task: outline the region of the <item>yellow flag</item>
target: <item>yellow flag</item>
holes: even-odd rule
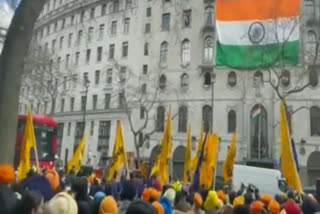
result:
[[[26,176],[30,169],[30,150],[36,146],[36,140],[34,131],[33,120],[31,109],[32,108],[29,108],[26,120],[26,124],[25,125],[23,138],[20,147],[20,159],[18,169],[18,179],[19,181],[23,180]]]
[[[280,151],[281,165],[281,169],[282,173],[285,178],[288,185],[302,195],[303,191],[300,180],[299,175],[297,171],[296,165],[293,154],[291,143],[291,138],[288,126],[287,118],[286,114],[285,103],[283,102],[281,103],[280,112]]]
[[[234,161],[236,154],[236,133],[234,132],[232,136],[231,142],[227,152],[226,158],[223,164],[223,178],[225,183],[228,183],[232,177],[233,175]]]
[[[84,136],[83,136],[78,145],[74,154],[70,160],[69,161],[67,165],[68,172],[74,168],[75,171],[77,172],[81,169],[83,156],[85,146],[86,142],[86,140]]]
[[[185,155],[184,172],[183,180],[184,184],[187,184],[190,179],[189,179],[191,171],[192,166],[191,155],[191,125],[189,125],[187,136]]]
[[[202,148],[202,144],[204,139],[203,138],[203,123],[201,123],[200,133],[197,145],[197,148],[196,153],[192,160],[192,171],[195,171],[198,164],[198,162]]]
[[[207,137],[207,141],[205,146],[204,155],[204,159],[201,167],[200,174],[200,185],[206,187],[207,189],[211,189],[214,178],[214,174],[217,163],[218,154],[219,138],[217,134],[213,135],[211,134]]]
[[[111,164],[109,168],[108,175],[108,180],[111,181],[116,173],[117,173],[124,163],[125,164],[127,165],[127,161],[126,152],[124,145],[124,141],[121,122],[119,119],[117,122],[117,127],[115,141],[113,151]]]

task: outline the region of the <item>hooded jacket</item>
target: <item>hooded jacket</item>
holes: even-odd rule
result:
[[[172,207],[171,203],[169,199],[165,197],[162,197],[159,202],[160,202],[160,203],[164,209],[164,213],[167,214],[172,214]]]

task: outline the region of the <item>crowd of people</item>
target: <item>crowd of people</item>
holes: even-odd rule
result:
[[[76,175],[72,171],[66,174],[62,172],[57,172],[53,169],[43,170],[40,174],[31,169],[27,177],[21,181],[16,180],[14,170],[12,166],[3,163],[0,167],[0,214],[212,214],[315,214],[320,213],[319,195],[298,195],[291,191],[273,196],[265,194],[259,192],[259,189],[250,184],[248,187],[242,186],[241,190],[235,191],[226,187],[222,190],[217,191],[201,188],[195,191],[190,184],[183,185],[178,181],[168,184],[161,185],[157,179],[146,181],[136,178],[125,179],[124,177],[118,181],[108,182],[104,179],[100,180],[93,175],[87,176]]]

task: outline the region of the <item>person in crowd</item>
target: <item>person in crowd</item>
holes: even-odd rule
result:
[[[104,192],[100,191],[98,191],[94,196],[94,209],[95,209],[94,213],[97,214],[99,213],[100,205],[102,201],[106,196],[106,194]]]
[[[88,214],[93,213],[94,209],[94,204],[93,200],[89,197],[88,192],[88,182],[87,178],[83,177],[75,177],[73,181],[71,190],[78,205],[79,211],[78,213],[81,214],[79,213],[87,214],[87,212],[89,212]]]
[[[262,202],[258,200],[256,201],[255,201],[250,204],[250,208],[251,214],[262,214],[263,210],[264,210],[264,206],[263,202]]]
[[[301,210],[299,206],[293,199],[289,199],[284,205],[284,209],[286,213],[287,214],[301,214]],[[306,212],[305,214],[307,214]]]
[[[112,196],[109,196],[105,197],[102,201],[100,205],[99,212],[95,213],[96,214],[118,214],[118,209],[117,204],[113,197]]]
[[[21,201],[19,201],[17,208],[15,213],[20,214],[43,214],[43,204],[44,200],[42,195],[40,193],[32,191],[25,191],[23,196],[22,197]]]
[[[56,170],[52,169],[48,169],[46,172],[46,177],[48,180],[50,184],[51,188],[54,193],[57,193],[59,191],[60,183],[60,179],[59,175]]]
[[[186,201],[186,195],[188,195],[183,192],[185,191],[181,191],[176,193],[174,204],[173,214],[179,214],[186,213],[192,210],[192,208],[190,204]]]
[[[157,210],[157,214],[164,214],[164,209],[162,205],[157,201],[154,201],[152,204],[153,207]]]
[[[279,214],[280,210],[280,205],[276,200],[272,199],[269,203],[268,205],[268,209],[270,214]]]
[[[242,205],[234,207],[233,212],[233,214],[250,214],[250,211],[248,206],[244,205]]]
[[[207,214],[216,213],[216,211],[220,209],[221,208],[223,204],[221,200],[219,199],[217,194],[216,191],[210,190],[206,198],[203,206]]]
[[[18,200],[17,196],[16,195],[11,189],[11,185],[15,180],[15,175],[14,170],[12,166],[8,164],[1,164],[0,167],[0,213],[3,214],[9,214],[13,213],[17,206]]]
[[[43,214],[77,214],[78,212],[78,207],[76,202],[73,198],[72,196],[65,192],[61,192],[53,197],[45,206],[45,213]]]
[[[168,188],[170,189],[167,189],[165,193],[164,193],[162,198],[159,201],[162,206],[164,210],[164,213],[167,214],[172,214],[173,205],[175,198],[175,194],[176,194],[174,190],[172,188]]]
[[[224,205],[218,212],[218,214],[233,214],[233,207],[230,205]]]
[[[202,197],[199,193],[195,192],[197,193],[194,193],[193,198],[193,209],[195,213],[196,214],[204,214],[204,211],[202,209],[203,201]]]
[[[135,199],[136,195],[136,188],[131,181],[124,181],[122,185],[123,185],[122,190],[120,194],[119,209],[118,213],[121,214],[125,214],[129,206],[134,199]]]
[[[133,202],[132,202],[127,209],[125,213],[126,214],[157,214],[157,212],[156,208],[149,203],[142,200],[137,200]]]

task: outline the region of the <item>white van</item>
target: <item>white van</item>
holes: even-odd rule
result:
[[[286,191],[287,187],[286,183],[282,177],[280,171],[275,169],[271,169],[255,167],[248,166],[242,165],[235,165],[233,172],[233,189],[236,191],[240,190],[242,183],[247,187],[250,183],[255,186],[259,189],[260,194],[266,193],[267,194],[275,195],[280,193]]]

